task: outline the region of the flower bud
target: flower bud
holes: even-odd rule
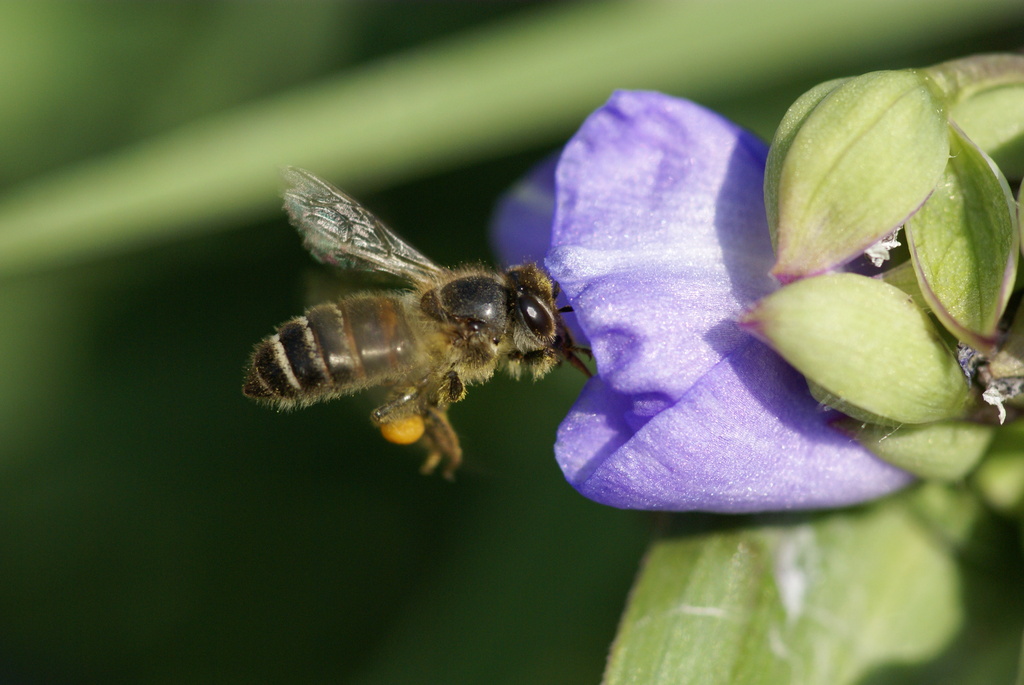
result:
[[[924,478],[935,478],[945,480],[959,480],[972,470],[985,454],[996,432],[995,426],[963,421],[944,421],[914,425],[906,424],[894,428],[869,423],[865,424],[852,419],[844,419],[832,425],[845,432],[876,454],[890,463]]]
[[[996,343],[998,323],[1008,301],[1016,272],[1020,244],[1016,202],[1004,177],[993,161],[953,124],[950,128],[951,159],[935,191],[920,210],[906,223],[906,235],[921,292],[935,316],[956,338],[979,350],[990,351]]]
[[[880,280],[847,273],[838,273],[804,279],[786,286],[758,301],[739,321],[743,327],[766,342],[801,373],[842,402],[893,423],[922,423],[954,417],[962,413],[969,389],[959,364],[929,319],[904,292]]]
[[[950,152],[943,105],[936,99],[926,77],[913,70],[876,72],[819,86],[800,99],[787,114],[773,144],[773,157],[766,179],[766,195],[777,246],[777,261],[771,272],[783,283],[823,272],[849,261],[901,225],[926,199],[942,176]]]
[[[923,70],[943,92],[948,105],[949,115],[974,143],[993,159],[1008,178],[1024,178],[1024,55],[1004,54],[987,54],[974,56],[942,63]]]

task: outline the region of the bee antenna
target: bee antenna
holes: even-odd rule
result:
[[[560,313],[571,313],[574,311],[572,306],[570,305],[565,305],[567,306],[560,307],[557,311]]]
[[[567,346],[562,349],[562,353],[566,360],[575,368],[581,371],[587,378],[591,378],[593,374],[576,353],[578,351],[585,352],[591,359],[592,357],[589,349]]]

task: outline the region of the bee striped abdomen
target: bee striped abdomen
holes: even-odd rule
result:
[[[304,317],[299,317],[281,326],[278,335],[278,339],[287,359],[299,390],[313,390],[327,383],[329,379],[326,366],[308,319]]]
[[[354,298],[341,301],[338,306],[343,309],[345,316],[358,357],[362,378],[377,378],[407,364],[412,361],[412,335],[405,317],[405,312],[394,298],[375,297],[371,298]]]
[[[316,306],[307,312],[306,318],[317,342],[326,368],[334,384],[343,386],[357,381],[363,368],[354,349],[356,344],[351,334],[351,324],[338,305],[331,303]]]
[[[298,384],[287,363],[283,348],[275,335],[266,339],[257,345],[243,389],[243,393],[250,397],[264,399],[278,398],[287,399],[294,398],[298,390]]]
[[[374,296],[349,298],[314,307],[305,314],[283,324],[275,335],[265,338],[256,348],[243,391],[248,396],[286,404],[309,403],[354,391],[404,370],[413,360],[412,335],[400,301],[391,297]]]

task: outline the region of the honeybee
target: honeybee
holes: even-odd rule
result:
[[[447,417],[448,406],[465,398],[467,385],[485,382],[501,367],[517,378],[526,369],[539,379],[565,359],[589,377],[590,373],[576,353],[589,351],[575,345],[561,315],[571,308],[557,308],[558,285],[539,267],[531,262],[500,271],[472,265],[453,269],[441,267],[412,247],[355,200],[309,171],[287,167],[284,209],[315,260],[339,268],[385,273],[403,280],[408,289],[358,292],[311,308],[303,315],[286,322],[256,345],[243,387],[243,394],[279,408],[302,407],[376,386],[387,387],[386,401],[370,413],[386,440],[401,444],[421,443],[428,453],[420,471],[429,475],[443,462],[443,474],[450,478],[463,459],[459,440]]]

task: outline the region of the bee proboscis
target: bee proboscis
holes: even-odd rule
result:
[[[576,353],[583,349],[575,346],[557,304],[558,287],[538,265],[529,262],[502,271],[476,266],[444,269],[412,247],[354,199],[308,171],[289,167],[283,172],[289,187],[285,192],[285,209],[308,251],[320,262],[339,268],[380,272],[401,278],[409,289],[360,291],[310,308],[303,315],[287,321],[255,347],[243,389],[245,395],[282,408],[300,407],[378,386],[387,388],[387,399],[371,413],[371,419],[393,443],[420,442],[428,452],[421,471],[431,473],[443,462],[443,474],[450,478],[461,462],[463,450],[447,416],[447,406],[464,398],[467,386],[486,381],[501,367],[517,378],[525,369],[538,379],[564,360],[591,375]]]

